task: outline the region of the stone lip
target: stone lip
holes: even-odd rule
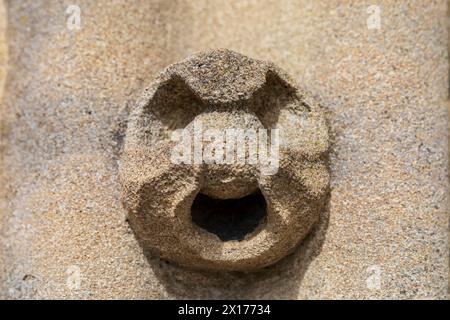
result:
[[[130,223],[142,247],[164,258],[192,268],[210,270],[247,271],[264,267],[274,263],[292,251],[307,234],[318,220],[320,213],[325,207],[329,183],[329,175],[327,165],[328,139],[328,129],[321,109],[308,94],[297,88],[285,73],[269,62],[259,61],[225,49],[219,49],[197,54],[165,69],[145,92],[130,116],[120,170],[123,202],[128,212]],[[206,120],[207,128],[221,128],[226,127],[280,129],[279,170],[270,176],[261,174],[261,166],[238,165],[176,164],[171,161],[171,154],[175,145],[170,138],[175,129],[190,129],[198,119]],[[199,227],[192,221],[191,208],[197,196],[202,193],[217,198],[238,200],[250,193],[259,190],[265,199],[266,217],[259,225],[241,240],[222,241],[218,236]],[[234,181],[226,186],[222,181]]]

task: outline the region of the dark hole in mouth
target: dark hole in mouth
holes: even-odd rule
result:
[[[239,199],[215,199],[201,193],[198,194],[193,203],[191,211],[192,221],[197,225],[205,230],[218,236],[222,241],[239,240],[243,240],[246,235],[254,231],[266,217],[267,211],[266,200],[259,189],[257,192]]]

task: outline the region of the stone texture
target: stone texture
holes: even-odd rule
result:
[[[376,1],[381,9],[381,29],[367,29],[367,4],[359,1],[205,1],[149,1],[137,2],[105,1],[77,1],[82,13],[82,28],[78,31],[67,31],[65,9],[72,1],[7,1],[9,58],[2,122],[3,157],[2,242],[5,270],[3,296],[9,298],[338,298],[447,298],[448,283],[447,76],[446,1]],[[121,203],[117,161],[129,109],[161,69],[196,52],[218,47],[225,47],[257,59],[270,60],[285,70],[327,110],[333,140],[330,158],[331,188],[328,214],[294,254],[257,273],[208,273],[185,269],[143,253],[126,220],[126,213]],[[67,286],[75,266],[79,268],[81,279],[80,287]],[[372,284],[378,274],[381,286]]]

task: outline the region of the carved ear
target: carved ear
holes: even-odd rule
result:
[[[158,86],[142,110],[142,116],[148,118],[152,123],[158,127],[163,136],[170,137],[171,131],[184,128],[204,109],[204,105],[183,79],[174,73],[170,78]]]

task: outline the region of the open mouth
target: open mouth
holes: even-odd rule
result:
[[[253,232],[258,226],[264,222],[267,214],[267,205],[264,197],[260,190],[249,195],[236,199],[218,199],[212,198],[202,193],[198,194],[194,201],[191,209],[192,221],[198,226],[205,230],[218,236],[222,241],[243,240],[245,236]]]

